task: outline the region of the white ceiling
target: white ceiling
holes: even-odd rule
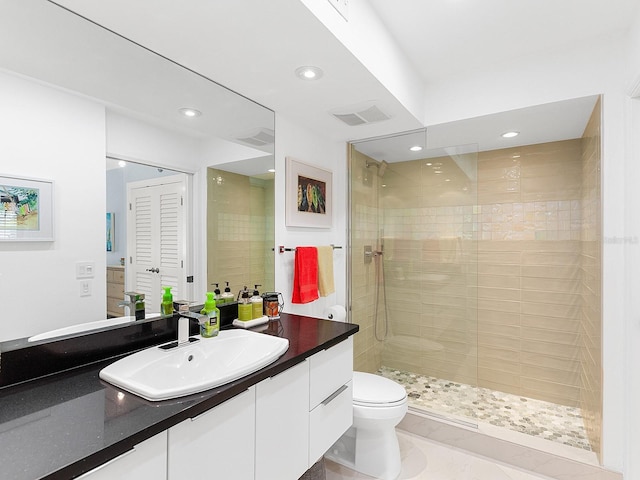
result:
[[[57,0],[58,3],[275,111],[289,120],[331,139],[340,141],[367,138],[423,127],[422,120],[415,118],[329,31],[299,0],[245,0],[233,2],[194,0],[179,3],[172,0],[116,0],[87,2],[83,0]],[[369,0],[370,4],[412,62],[426,89],[432,81],[441,81],[452,75],[469,74],[524,55],[582,42],[586,39],[627,29],[638,7],[639,0],[493,0],[404,0],[397,2]],[[571,135],[584,126],[585,107],[591,100],[554,105],[481,118],[481,123],[469,121],[429,128],[431,148],[460,140],[450,132],[453,127],[472,128],[474,143],[495,149],[489,137],[510,128],[535,129],[530,136],[537,142],[554,136]],[[334,109],[374,101],[392,120],[349,128],[328,113]],[[325,72],[318,82],[302,82],[293,74],[296,67],[309,64],[320,66]],[[562,122],[548,122],[549,113],[563,116]],[[66,66],[70,76],[74,67],[72,63]],[[37,17],[22,20],[37,24]],[[567,125],[566,131],[559,132],[558,125]],[[45,0],[20,0],[35,4]],[[64,35],[62,28],[50,35]],[[523,134],[518,141],[530,140]],[[441,145],[436,145],[438,136],[442,138]],[[119,72],[121,78],[126,78],[126,72]],[[509,121],[517,125],[507,128]]]
[[[575,45],[600,36],[627,29],[632,21],[640,3],[636,0],[404,0],[397,1],[378,0],[369,0],[383,22],[401,47],[412,61],[426,83],[453,76],[488,69],[497,64],[502,64],[527,55]]]

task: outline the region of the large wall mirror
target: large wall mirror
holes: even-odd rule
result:
[[[2,281],[0,339],[5,348],[14,348],[38,333],[105,319],[107,310],[118,315],[108,304],[107,274],[112,267],[123,269],[124,289],[131,285],[129,237],[126,193],[128,184],[170,175],[184,177],[185,226],[182,275],[193,278],[179,295],[187,300],[202,301],[204,292],[229,283],[234,293],[245,284],[262,284],[261,290],[273,288],[273,182],[274,112],[132,42],[46,0],[25,0],[0,3],[0,126],[6,141],[0,176],[48,180],[53,183],[54,242],[0,242],[0,277]],[[115,221],[110,252],[107,243],[106,213]],[[237,276],[237,267],[250,257],[251,269]],[[228,253],[234,244],[238,247],[234,261]],[[196,109],[195,115],[185,116],[185,108]]]

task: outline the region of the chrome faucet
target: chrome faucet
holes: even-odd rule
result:
[[[177,345],[180,346],[191,342],[197,339],[189,339],[189,319],[193,319],[197,321],[199,325],[204,325],[209,318],[209,316],[198,313],[188,311],[184,312],[179,312]]]
[[[126,295],[130,299],[119,302],[118,305],[120,307],[125,307],[128,311],[125,310],[125,316],[131,316],[135,315],[136,320],[144,320],[145,316],[145,308],[144,303],[145,295],[137,292],[125,292],[125,297]]]

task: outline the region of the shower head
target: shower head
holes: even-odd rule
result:
[[[375,160],[367,160],[365,164],[366,168],[370,168],[368,167],[374,166],[378,168],[378,175],[379,177],[383,177],[385,171],[388,165],[388,163],[384,160],[383,160],[379,162]]]

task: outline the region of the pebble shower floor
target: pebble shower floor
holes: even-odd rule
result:
[[[393,380],[404,386],[407,392],[410,406],[430,410],[442,414],[468,418],[585,450],[591,451],[579,408],[569,407],[501,392],[388,368],[383,366],[377,373]]]

